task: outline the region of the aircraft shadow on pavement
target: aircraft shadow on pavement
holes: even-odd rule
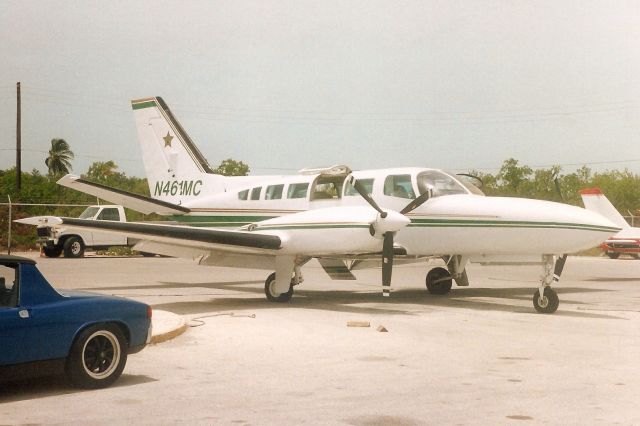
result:
[[[7,381],[1,383],[0,390],[0,403],[24,401],[58,395],[63,395],[95,391],[73,387],[63,375],[50,376]],[[156,381],[158,380],[145,375],[132,375],[124,373],[110,388],[127,387]]]
[[[230,291],[236,294],[226,293],[209,301],[184,301],[154,304],[152,308],[170,311],[182,315],[189,315],[234,310],[254,310],[292,308],[368,314],[416,315],[432,308],[447,307],[488,311],[499,311],[517,313],[536,314],[531,302],[534,290],[524,287],[502,288],[455,288],[447,295],[442,296],[432,295],[422,289],[403,289],[393,292],[390,298],[384,298],[379,291],[329,290],[314,290],[304,289],[303,285],[295,290],[292,300],[288,303],[274,303],[266,301],[262,287],[248,286],[240,286],[241,281],[230,283],[214,283],[186,284],[190,287],[204,287]],[[599,314],[591,312],[565,311],[561,309],[553,315],[589,318],[621,319],[613,315]],[[610,290],[575,287],[559,287],[557,290],[561,297],[561,308],[563,295],[574,293],[604,292]],[[527,306],[513,305],[509,300],[528,301]],[[169,287],[178,289],[184,285],[177,283],[162,283]],[[584,304],[583,302],[565,299],[565,303]],[[242,297],[238,292],[254,295],[258,297]]]

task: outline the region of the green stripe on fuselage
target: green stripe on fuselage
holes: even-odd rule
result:
[[[480,220],[446,219],[411,219],[410,227],[489,227],[493,228],[497,227],[510,228],[542,228],[565,229],[578,229],[599,231],[606,232],[617,232],[616,228],[593,225],[571,223],[549,222],[519,221]]]
[[[462,227],[475,228],[479,227],[494,228],[538,228],[561,229],[578,229],[605,232],[618,232],[617,228],[573,223],[516,221],[457,219],[437,219],[411,218],[411,222],[408,226],[412,228],[423,227]],[[235,215],[219,216],[207,215],[197,216],[173,216],[174,220],[191,226],[206,227],[239,227],[253,223],[259,224],[260,222],[279,216],[243,215]],[[303,227],[324,228],[354,226],[350,225],[309,224]],[[304,226],[291,224],[292,225],[277,225],[277,229],[289,229],[300,228]],[[369,225],[357,225],[357,227],[364,227]],[[268,229],[276,229],[275,226]]]

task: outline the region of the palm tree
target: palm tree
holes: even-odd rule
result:
[[[58,176],[69,173],[72,168],[70,161],[74,158],[74,154],[70,149],[69,144],[63,139],[55,138],[51,140],[51,148],[49,151],[49,156],[44,160],[48,168],[48,172],[50,177]]]

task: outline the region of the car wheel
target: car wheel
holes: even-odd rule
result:
[[[606,254],[609,258],[614,259],[615,259],[619,258],[620,254],[621,253],[615,252],[607,252]]]
[[[43,249],[43,253],[44,253],[46,257],[54,258],[59,257],[62,253],[63,250],[61,246],[57,245],[55,246],[50,246],[52,247],[44,246]]]
[[[67,258],[79,258],[84,256],[85,246],[81,238],[73,236],[66,239],[63,246],[64,256]]]
[[[82,331],[76,339],[73,345],[66,363],[66,372],[69,379],[75,386],[91,389],[103,388],[109,386],[119,378],[125,366],[127,358],[127,347],[126,340],[118,326],[107,324],[102,324],[89,327]]]

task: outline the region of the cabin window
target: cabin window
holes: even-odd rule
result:
[[[246,200],[248,199],[248,195],[249,191],[248,189],[246,190],[240,191],[238,194],[238,199],[241,200]]]
[[[119,213],[117,208],[104,208],[100,213],[96,219],[98,220],[113,221],[119,221],[120,219]]]
[[[306,198],[308,190],[309,185],[308,181],[304,183],[294,183],[289,185],[287,194],[287,198],[292,199],[302,198]]]
[[[273,185],[267,186],[266,190],[265,197],[266,200],[270,200],[281,199],[282,197],[283,190],[284,186],[283,184],[278,184],[280,185]]]
[[[411,175],[407,174],[402,175],[390,175],[386,177],[384,184],[384,195],[402,198],[410,199],[414,199],[415,197],[411,182]]]
[[[316,180],[314,184],[311,196],[311,200],[330,199],[337,199],[341,197],[343,183],[346,177],[347,176],[319,176]]]
[[[417,177],[417,182],[418,188],[421,194],[425,193],[429,187],[433,190],[433,197],[458,194],[468,194],[467,190],[459,183],[450,176],[442,172],[434,170],[419,173]]]
[[[364,188],[369,195],[372,195],[374,179],[356,179]],[[345,196],[352,196],[359,195],[357,191],[355,190],[354,186],[349,183],[345,183]]]
[[[255,187],[257,188],[253,188],[251,192],[251,200],[259,200],[262,188],[263,187]]]

